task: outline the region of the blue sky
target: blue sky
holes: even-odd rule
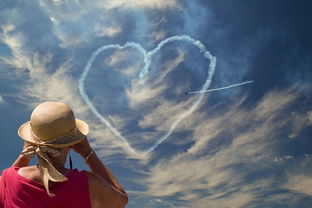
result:
[[[310,1],[241,1],[131,0],[107,1],[103,0],[81,1],[76,0],[20,1],[0,0],[0,101],[2,142],[0,153],[1,159],[0,170],[10,166],[22,149],[22,142],[16,133],[18,126],[28,120],[33,108],[39,103],[46,101],[61,101],[71,106],[75,112],[76,117],[84,120],[90,124],[89,140],[104,163],[110,167],[129,193],[129,208],[142,207],[160,208],[167,207],[197,208],[216,207],[308,207],[312,203],[311,136],[312,115],[311,92],[312,19],[309,13]],[[202,94],[185,94],[185,92],[201,90],[209,78],[208,89],[218,88],[252,80],[253,83],[229,89]],[[72,152],[75,167],[82,169],[87,168],[82,159]],[[163,44],[173,36],[190,38]],[[133,47],[122,47],[129,43]]]

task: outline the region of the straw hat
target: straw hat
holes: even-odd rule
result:
[[[71,146],[81,141],[88,133],[89,129],[88,124],[81,120],[75,119],[74,114],[71,108],[64,103],[56,102],[45,102],[38,105],[34,110],[31,115],[31,119],[27,122],[20,126],[18,130],[18,135],[23,139],[28,142],[32,144],[38,145],[49,146],[55,148],[62,148]]]
[[[72,109],[64,103],[56,102],[44,102],[36,107],[32,113],[30,121],[27,122],[20,126],[18,130],[18,134],[22,139],[34,145],[32,145],[23,150],[22,154],[27,157],[32,158],[35,154],[38,156],[39,168],[43,181],[44,186],[49,196],[53,198],[54,194],[49,191],[49,181],[58,182],[62,182],[67,180],[67,177],[63,175],[53,166],[52,159],[58,157],[60,154],[61,148],[69,147],[83,140],[89,131],[88,124],[81,120],[75,118]]]

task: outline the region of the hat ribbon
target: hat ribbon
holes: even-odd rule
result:
[[[56,155],[60,154],[59,150],[46,146],[29,146],[23,150],[21,154],[22,154],[26,157],[31,158],[36,154],[37,154],[39,163],[38,167],[40,171],[40,174],[42,178],[43,182],[43,184],[47,192],[47,193],[50,197],[54,197],[56,195],[49,191],[49,181],[57,182],[61,182],[66,181],[68,180],[66,176],[63,175],[52,165],[50,156],[46,153],[52,153]]]

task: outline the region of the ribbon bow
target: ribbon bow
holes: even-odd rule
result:
[[[43,183],[48,195],[53,198],[56,195],[49,191],[49,181],[57,182],[61,182],[69,180],[63,175],[52,165],[51,161],[51,157],[55,158],[59,156],[61,154],[60,150],[47,146],[30,146],[26,148],[25,148],[22,153],[25,157],[32,158],[36,153],[38,157],[40,174],[43,180]]]

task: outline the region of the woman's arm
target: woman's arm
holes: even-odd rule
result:
[[[26,157],[21,154],[20,154],[16,160],[12,165],[12,166],[17,167],[25,167],[29,165],[30,161],[30,159]]]
[[[73,146],[73,149],[84,158],[88,157],[86,162],[91,170],[94,176],[92,177],[94,181],[98,181],[98,183],[93,183],[98,185],[102,184],[105,189],[107,189],[108,188],[104,186],[110,185],[116,190],[114,194],[114,190],[111,190],[111,193],[116,196],[116,200],[121,201],[124,205],[127,204],[128,200],[127,194],[123,188],[118,182],[115,178],[110,170],[105,166],[92,149],[87,139],[86,138],[79,143]],[[97,188],[101,188],[99,187],[97,186]]]
[[[106,208],[124,208],[128,202],[128,198],[126,194],[119,191],[111,185],[106,182],[103,177],[98,175],[99,174],[87,172],[89,187],[89,195],[91,203],[91,207],[94,208],[101,208],[105,205]]]

